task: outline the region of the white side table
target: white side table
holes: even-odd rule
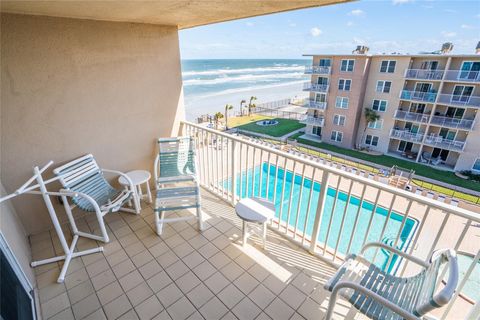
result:
[[[147,198],[149,203],[152,203],[152,198],[149,183],[151,176],[150,172],[143,170],[136,170],[125,173],[131,179],[134,186],[135,190],[131,190],[135,193],[136,197],[135,201],[138,201],[139,208],[141,208],[140,203],[141,199]],[[119,183],[127,189],[129,185],[124,177],[120,177],[118,180]],[[144,195],[141,187],[142,183],[146,185],[146,193]]]
[[[275,214],[275,207],[273,203],[265,199],[255,197],[253,198],[247,198],[240,200],[237,204],[235,208],[237,214],[243,221],[243,246],[245,246],[247,239],[249,235],[247,231],[247,222],[251,222],[255,223],[262,224],[263,230],[263,247],[265,248],[266,244],[267,222],[273,218]]]

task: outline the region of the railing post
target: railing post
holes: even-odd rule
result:
[[[182,121],[179,122],[178,134],[176,135],[181,136],[183,136],[184,135],[185,123]]]
[[[235,157],[236,151],[236,144],[237,144],[235,140],[232,140],[232,144],[231,151],[232,152],[231,157],[232,175],[231,179],[232,183],[232,205],[236,206],[237,200],[237,194],[236,196],[237,190],[236,182],[237,180],[237,173],[236,175],[237,169],[237,158]]]
[[[321,222],[326,201],[328,189],[328,185],[330,173],[324,170],[322,176],[320,193],[316,212],[312,234],[309,251],[314,254],[320,230]]]

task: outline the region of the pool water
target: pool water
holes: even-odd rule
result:
[[[262,168],[262,181],[260,181],[260,166],[241,172],[242,187],[240,184],[240,174],[237,175],[237,194],[242,198],[255,196],[269,199],[275,202],[277,219],[282,210],[282,223],[287,220],[290,205],[290,217],[288,224],[294,229],[297,218],[297,211],[299,212],[298,223],[298,232],[311,236],[312,234],[321,186],[319,182],[304,178],[301,199],[300,194],[302,180],[301,175],[295,174],[287,170],[285,180],[285,186],[283,204],[281,195],[285,171],[281,166],[277,169],[275,165],[263,163]],[[348,205],[347,202],[348,195],[342,192],[338,192],[333,188],[329,188],[322,219],[318,238],[318,242],[327,244],[332,249],[338,245],[338,253],[346,254],[354,226],[355,218],[360,205],[360,199],[351,195]],[[387,218],[388,209],[378,206],[373,214],[374,205],[364,200],[360,209],[354,236],[351,244],[350,253],[359,253],[363,243],[370,219],[373,213],[371,229],[365,242],[382,241],[389,244],[393,244],[402,224],[403,215],[392,212],[381,240],[381,233]],[[416,228],[417,223],[415,219],[408,218],[401,232],[397,247],[401,250],[406,248]],[[375,261],[376,265],[385,269],[390,253],[380,250]],[[304,229],[310,192],[313,186],[312,198],[305,230]],[[398,266],[396,254],[394,256],[389,271],[395,272]],[[231,179],[223,181],[223,187],[231,189]],[[343,230],[340,231],[343,213],[347,205]],[[366,254],[367,258],[373,259],[374,250],[369,250]],[[329,235],[327,240],[327,230],[333,211],[333,216]],[[277,196],[274,201],[275,180],[277,180],[276,191]],[[252,179],[254,179],[254,194],[252,194]],[[288,200],[292,191],[291,204]],[[334,202],[336,196],[337,202],[334,210]],[[267,176],[268,178],[268,196],[267,193]],[[262,195],[258,194],[261,186]]]

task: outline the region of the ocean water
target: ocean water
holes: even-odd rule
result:
[[[182,60],[182,72],[187,119],[191,120],[197,116],[207,113],[211,114],[217,111],[221,111],[226,103],[233,104],[235,108],[243,98],[248,100],[252,95],[256,96],[258,103],[304,95],[301,84],[309,79],[304,73],[304,67],[312,62],[308,59],[213,59],[211,60]]]

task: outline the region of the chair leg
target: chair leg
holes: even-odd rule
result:
[[[266,244],[267,228],[267,222],[264,222],[263,225],[263,249],[266,249]]]
[[[327,311],[325,318],[325,320],[331,320],[333,315],[334,308],[336,303],[337,296],[337,292],[332,292],[331,296],[330,297],[329,303]]]
[[[197,193],[196,200],[198,206],[196,210],[197,216],[197,222],[199,231],[203,231],[203,215],[201,207],[200,187],[198,183],[196,185],[197,189]]]
[[[97,217],[99,224],[101,232],[103,238],[105,243],[107,243],[109,242],[109,238],[105,225],[105,224],[102,213],[96,212]]]
[[[152,197],[150,188],[149,183],[147,180],[146,184],[147,194],[148,200],[151,205],[152,202]]]
[[[163,211],[157,212],[159,211],[155,211],[155,220],[157,235],[160,236],[162,235],[163,229],[163,221],[165,214],[165,212]]]

